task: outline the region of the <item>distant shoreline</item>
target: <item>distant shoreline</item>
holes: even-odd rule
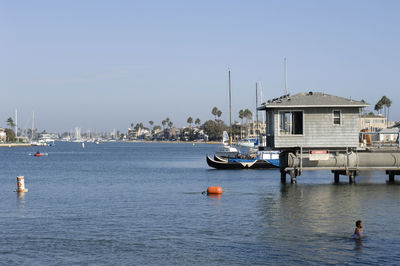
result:
[[[27,147],[32,145],[29,143],[0,143],[0,147]]]
[[[215,142],[211,141],[209,142],[205,142],[187,141],[122,141],[120,142],[137,143],[169,143],[184,144],[186,143],[191,144],[189,143],[196,144],[223,144],[220,142]]]
[[[204,142],[186,141],[146,141],[142,140],[144,141],[105,141],[105,143],[110,142],[129,143],[166,143],[185,144],[221,144],[221,142],[211,142],[213,141],[208,142]],[[29,143],[0,143],[0,147],[10,147],[8,148],[15,147],[26,147],[33,146]]]

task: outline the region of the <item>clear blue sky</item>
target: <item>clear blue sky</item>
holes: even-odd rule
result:
[[[5,125],[5,120],[18,109],[20,127],[30,127],[31,114],[34,109],[37,128],[52,131],[68,131],[76,127],[98,131],[116,129],[124,133],[131,123],[154,121],[157,125],[168,116],[176,126],[184,126],[188,117],[200,118],[202,122],[212,118],[211,109],[216,106],[223,111],[223,119],[228,122],[228,68],[232,70],[233,118],[239,121],[238,110],[246,108],[255,109],[255,82],[261,83],[265,100],[284,94],[283,57],[288,59],[288,85],[291,94],[312,90],[355,99],[364,99],[373,106],[384,94],[392,100],[391,119],[400,120],[399,84],[400,78],[400,1],[171,1],[0,1],[0,8],[0,127]]]

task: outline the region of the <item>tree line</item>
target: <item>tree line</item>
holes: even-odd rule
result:
[[[189,127],[189,138],[191,139],[195,137],[194,133],[193,124],[204,131],[204,132],[208,137],[210,141],[220,141],[222,138],[223,131],[229,131],[229,126],[225,124],[225,122],[220,119],[223,113],[218,107],[213,107],[210,113],[214,116],[214,120],[207,120],[202,125],[199,117],[195,119],[191,116],[188,117],[186,121]],[[150,127],[146,127],[143,123],[138,123],[135,125],[131,122],[131,128],[133,128],[137,131],[140,129],[150,130],[153,133],[163,130],[171,129],[173,127],[173,123],[168,117],[161,121],[161,125],[155,125],[153,120],[148,122]],[[238,117],[240,118],[243,125],[243,119],[246,119],[246,123],[252,120],[253,114],[249,109],[244,109],[239,111]]]
[[[210,141],[218,141],[222,139],[223,131],[229,131],[229,126],[225,124],[226,123],[219,118],[222,116],[222,111],[217,107],[213,107],[210,113],[214,116],[214,120],[208,120],[201,124],[200,118],[193,119],[193,117],[189,116],[186,121],[189,126],[189,135],[193,137],[194,136],[192,128],[193,124],[204,131],[208,136]],[[153,133],[169,129],[171,130],[174,124],[169,117],[167,117],[161,121],[161,125],[156,125],[153,120],[148,121],[149,127],[147,127],[141,122],[134,124],[133,122],[129,125],[133,128],[137,131],[141,129],[149,130]],[[5,129],[6,137],[6,142],[11,142],[16,141],[16,135],[13,129],[15,127],[15,123],[10,116],[6,121],[8,128]],[[251,120],[253,115],[249,109],[244,109],[239,111],[239,117],[243,124],[243,119],[246,119],[247,122]],[[28,132],[28,135],[32,134],[32,132]]]

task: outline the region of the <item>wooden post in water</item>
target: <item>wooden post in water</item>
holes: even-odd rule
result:
[[[350,171],[348,172],[349,180],[349,184],[351,184],[355,183],[355,178],[357,174],[357,171]]]
[[[334,183],[337,183],[335,184],[339,183],[340,179],[340,173],[337,171],[335,171],[334,174]]]
[[[395,181],[395,172],[393,171],[386,171],[386,175],[387,174],[389,175],[389,179],[388,182],[390,183],[394,183]]]
[[[281,170],[280,174],[281,172],[281,183],[286,183],[286,172],[283,170]]]

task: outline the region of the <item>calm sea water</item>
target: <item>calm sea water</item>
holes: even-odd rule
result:
[[[55,147],[39,148],[43,152],[47,152],[48,156],[37,158],[28,155],[38,148],[0,148],[0,264],[7,265],[137,265],[143,264],[177,265],[284,264],[399,264],[400,257],[400,183],[388,186],[384,172],[364,173],[356,179],[357,184],[349,185],[345,176],[341,185],[334,185],[332,173],[326,172],[307,172],[298,178],[298,185],[281,184],[279,170],[216,170],[208,168],[204,155],[213,153],[217,147],[213,145],[126,143],[87,144],[84,150],[79,143],[58,143]],[[350,238],[358,218],[364,221],[364,240],[357,242]],[[200,193],[212,185],[223,186],[224,193],[221,198],[208,197]],[[25,175],[25,183],[29,191],[23,195],[15,192],[17,175]]]

